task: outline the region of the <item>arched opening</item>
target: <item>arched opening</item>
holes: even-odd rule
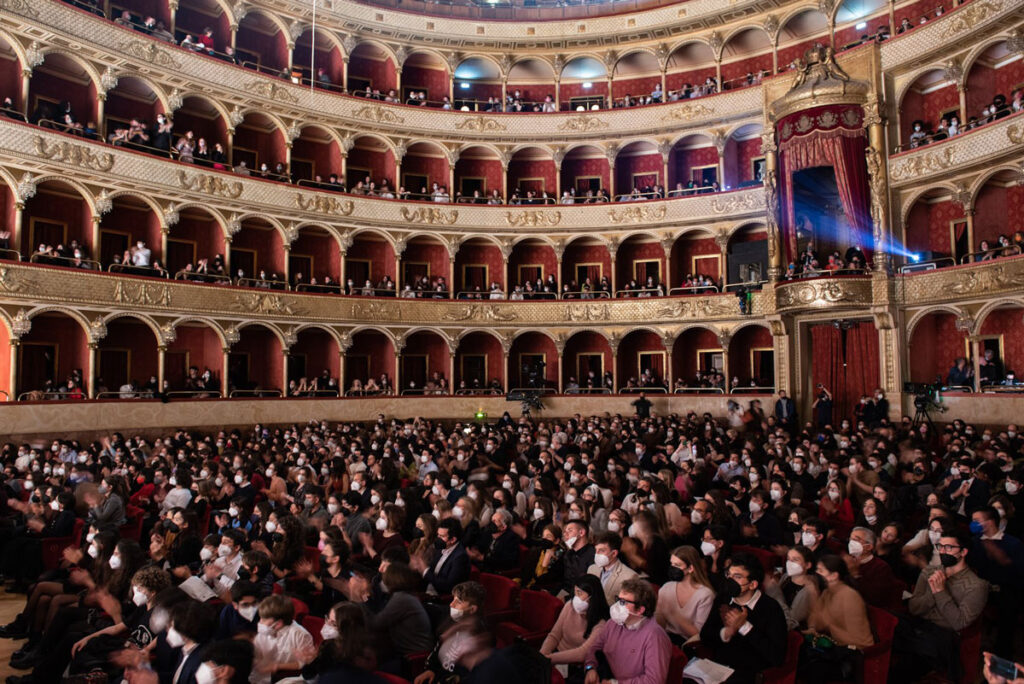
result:
[[[473,110],[503,111],[503,107],[497,107],[495,103],[501,106],[502,91],[500,70],[493,61],[480,57],[469,57],[458,64],[455,70],[453,88],[454,100],[453,107],[460,109],[465,106]],[[442,103],[448,94],[448,86],[445,82],[444,89],[431,96],[431,92],[427,90],[427,99],[434,107]]]
[[[167,239],[167,247],[164,255],[166,268],[173,278],[205,282],[223,281],[228,277],[224,269],[224,259],[226,243],[221,225],[211,213],[199,207],[189,207],[180,211],[179,221],[171,226]],[[200,268],[205,261],[206,267],[205,271]]]
[[[184,98],[182,107],[173,113],[173,144],[181,151],[189,148],[178,145],[182,137],[188,138],[192,148],[197,148],[199,139],[204,139],[209,150],[215,150],[219,144],[221,150],[226,150],[228,143],[227,125],[219,111],[210,100],[200,96],[191,96]],[[185,162],[193,161],[200,164],[203,160],[185,152],[180,152],[179,159]]]
[[[966,216],[962,205],[954,201],[950,191],[942,187],[935,187],[926,191],[915,200],[907,215],[905,226],[905,246],[907,254],[896,253],[907,264],[913,263],[912,254],[920,261],[934,261],[937,266],[947,266],[959,263],[975,251],[975,242],[972,226],[973,220]]]
[[[289,350],[287,363],[288,363],[289,396],[314,396],[327,397],[340,395],[338,384],[341,360],[338,343],[330,333],[320,328],[307,328],[297,334],[295,343]]]
[[[97,363],[96,398],[150,398],[158,388],[158,358],[156,337],[150,327],[140,320],[130,317],[123,317],[107,322],[107,335],[100,342],[96,353]]]
[[[738,390],[745,387],[773,388],[775,374],[773,340],[769,329],[761,325],[747,325],[737,331],[730,340],[728,353],[729,369],[729,388]]]
[[[684,100],[697,96],[701,91],[701,86],[710,79],[714,80],[717,72],[714,53],[706,43],[695,41],[690,41],[675,48],[669,57],[667,64],[666,86],[669,91],[678,91],[679,99]]]
[[[243,66],[286,79],[292,77],[288,71],[289,51],[287,37],[274,20],[261,12],[250,8],[238,25],[235,44],[236,53]]]
[[[716,392],[718,388],[724,391],[725,383],[724,372],[725,354],[718,336],[714,331],[703,327],[695,327],[686,330],[678,336],[673,345],[672,364],[675,380],[674,391],[684,389]]]
[[[501,394],[505,388],[504,355],[501,343],[494,335],[486,332],[472,332],[461,339],[456,352],[454,385],[456,394]]]
[[[402,90],[399,101],[406,102],[410,100],[412,93],[424,93],[425,100],[430,103],[439,101],[449,93],[450,80],[446,63],[437,55],[432,52],[414,52],[407,57],[402,68]]]
[[[932,69],[918,76],[904,93],[899,110],[901,134],[901,142],[904,147],[915,147],[949,138],[947,132],[939,129],[944,119],[947,127],[953,116],[962,121],[959,96],[955,82],[948,79],[944,69]]]
[[[563,190],[572,190],[576,198],[584,201],[602,195],[610,196],[615,189],[612,185],[609,161],[603,150],[594,145],[581,145],[571,149],[565,156],[560,169],[561,186]]]
[[[796,237],[800,261],[804,262],[804,270],[824,270],[835,272],[844,268],[844,262],[856,255],[863,268],[868,262],[873,239],[869,230],[858,228],[844,207],[840,196],[836,169],[832,166],[817,166],[796,171],[793,175],[792,198]],[[866,207],[857,211],[868,211]]]
[[[446,340],[440,335],[431,331],[418,331],[408,337],[400,358],[401,366],[401,396],[431,394],[449,394],[451,380],[449,347]]]
[[[705,293],[708,282],[718,285],[726,266],[722,263],[722,252],[712,233],[701,230],[686,232],[676,239],[671,249],[672,277],[671,275],[672,294],[691,295]]]
[[[641,391],[654,392],[667,391],[668,357],[662,340],[656,333],[646,330],[636,330],[626,335],[620,343],[617,352],[617,377],[619,384],[619,391],[623,393],[632,393]]]
[[[549,389],[553,391],[559,387],[559,356],[555,344],[551,338],[542,333],[529,331],[519,334],[514,340],[510,349],[507,374],[509,389]]]
[[[80,268],[99,269],[93,242],[92,212],[87,202],[75,187],[62,181],[49,180],[38,185],[35,196],[26,201],[22,217],[21,251],[23,255],[31,255],[32,262]]]
[[[341,92],[344,75],[344,62],[341,50],[325,31],[318,30],[314,33],[313,28],[306,28],[295,42],[292,59],[293,73],[297,71],[301,73],[302,83],[309,85],[311,81],[318,88]]]
[[[974,251],[986,251],[987,248],[996,249],[1003,243],[1007,248],[992,253],[992,257],[1012,256],[1021,252],[1019,248],[1009,246],[1015,232],[1024,230],[1024,219],[1018,209],[1024,201],[1024,187],[1018,183],[1019,174],[1006,168],[990,176],[979,189],[975,198],[972,222],[974,245]]]
[[[640,50],[621,57],[615,65],[613,72],[612,92],[613,106],[631,106],[637,103],[636,98],[647,97],[652,97],[652,93],[661,91],[661,70],[658,60],[652,53]],[[665,101],[664,92],[657,101]]]
[[[581,106],[585,112],[594,106],[605,107],[609,98],[606,66],[595,57],[581,56],[569,60],[564,66],[561,73],[557,106],[559,110],[577,111]]]
[[[393,392],[396,363],[394,344],[388,336],[378,330],[364,330],[352,335],[352,345],[345,354],[344,363],[347,396],[362,396]]]
[[[346,165],[346,184],[352,194],[366,194],[371,182],[376,186],[383,186],[386,180],[389,187],[394,187],[395,158],[393,152],[381,139],[371,136],[360,136],[354,140],[353,146],[348,155]],[[411,192],[419,192],[420,188],[405,187]]]
[[[686,136],[674,143],[669,155],[669,184],[672,188],[670,196],[685,196],[716,191],[721,184],[718,152],[709,136],[701,134],[695,134]]]
[[[293,287],[297,292],[332,294],[339,294],[341,290],[338,281],[341,262],[340,251],[335,237],[323,227],[309,225],[300,228],[288,254],[290,279]]]
[[[491,148],[475,145],[462,150],[455,166],[456,191],[462,195],[463,201],[471,203],[483,203],[496,192],[499,200],[504,197],[505,189],[502,184],[503,176],[502,166],[497,154]]]
[[[723,190],[757,186],[762,185],[765,168],[765,158],[761,151],[761,140],[762,128],[760,124],[749,124],[734,131],[727,141],[722,159],[724,175]]]
[[[505,285],[504,262],[501,251],[497,245],[484,238],[470,238],[461,244],[456,255],[455,269],[456,291],[459,299],[487,299],[495,283],[503,299],[505,296]]]
[[[422,188],[426,187],[428,193],[433,193],[435,184],[439,189],[447,189],[449,197],[453,197],[454,189],[448,188],[449,182],[449,162],[444,150],[439,144],[428,142],[418,142],[409,146],[406,154],[402,160],[402,179],[401,184],[409,191],[420,192]]]
[[[972,120],[979,125],[994,119],[991,114],[987,117],[982,114],[983,110],[992,106],[1001,95],[1002,106],[997,106],[995,118],[1001,118],[1008,115],[1011,111],[1008,105],[1012,101],[1014,92],[1024,84],[1024,60],[1019,52],[1010,50],[1006,41],[1001,41],[990,46],[980,55],[971,66],[966,77],[966,123],[970,127]]]
[[[97,131],[97,88],[90,75],[78,61],[66,55],[54,52],[46,55],[42,64],[34,68],[29,84],[29,121],[42,126],[79,135],[85,135],[88,130]],[[15,92],[21,92],[19,87]]]
[[[282,392],[283,386],[285,357],[280,340],[271,329],[261,324],[255,323],[246,326],[239,330],[239,341],[232,346],[228,361],[229,396],[274,396]]]
[[[838,50],[855,47],[876,34],[878,30],[884,28],[886,34],[891,34],[893,27],[889,27],[888,3],[884,0],[844,0],[837,9],[836,18],[836,28],[834,44]]]
[[[541,197],[548,196],[554,198],[557,183],[556,176],[556,167],[549,150],[538,147],[526,147],[516,151],[510,160],[507,175],[509,185],[506,196],[510,204],[517,199],[524,201],[529,197]]]
[[[401,257],[401,280],[402,296],[409,298],[447,298],[451,296],[448,279],[450,262],[447,246],[438,238],[420,234],[410,239]]]
[[[348,80],[348,91],[360,97],[369,93],[383,97],[390,94],[394,97],[398,93],[389,93],[396,88],[396,76],[395,65],[391,56],[381,47],[372,43],[359,43],[349,57]]]
[[[611,264],[610,254],[606,245],[596,238],[582,237],[574,240],[566,246],[562,261],[563,296],[569,296],[573,298],[587,298],[608,297],[610,292]]]
[[[238,284],[251,287],[261,287],[269,289],[286,289],[285,255],[281,233],[271,224],[265,220],[257,218],[246,218],[241,223],[241,229],[234,236],[229,246],[231,265],[231,276]]]
[[[566,342],[562,356],[563,362],[562,374],[563,380],[563,392],[568,393],[606,393],[614,390],[612,377],[614,360],[611,348],[607,340],[601,334],[591,331],[581,331],[572,335]]]
[[[130,149],[149,152],[158,151],[165,155],[172,144],[171,136],[163,134],[159,131],[158,115],[164,114],[163,106],[153,89],[143,80],[128,76],[120,76],[116,87],[108,92],[106,99],[104,128],[106,139]],[[121,142],[121,136],[116,135],[118,130],[126,130],[130,132],[142,128],[142,133],[136,141]]]
[[[179,0],[179,5],[175,15],[175,26],[174,37],[179,44],[189,35],[194,40],[209,33],[208,39],[215,51],[223,53],[226,47],[231,45],[231,26],[232,20],[216,0]]]
[[[161,251],[162,234],[160,217],[148,204],[134,195],[123,195],[113,198],[111,211],[102,216],[99,228],[98,260],[111,272],[135,275],[166,277],[166,272],[163,268],[164,256]]]
[[[618,291],[615,296],[637,296],[648,297],[665,295],[664,285],[665,265],[665,254],[662,242],[649,235],[639,234],[624,239],[617,252],[616,265],[616,280]]]
[[[779,33],[778,64],[780,72],[793,68],[795,60],[803,57],[804,52],[817,43],[823,45],[829,44],[828,27],[828,21],[825,15],[817,9],[807,9],[792,16],[782,26]]]
[[[332,175],[340,175],[342,158],[338,144],[327,129],[316,125],[308,125],[303,128],[299,137],[292,143],[290,171],[292,179],[300,185],[325,189]]]
[[[745,87],[759,83],[762,77],[771,75],[773,67],[772,44],[771,39],[763,28],[746,28],[731,36],[724,45],[722,55],[722,91]]]
[[[1001,305],[988,313],[980,324],[978,340],[978,382],[980,386],[997,385],[1012,380],[1012,384],[1017,384],[1020,373],[1024,373],[1024,325],[1024,307],[1017,305]]]
[[[66,314],[58,312],[46,312],[33,317],[30,332],[21,337],[18,349],[17,397],[29,392],[45,393],[39,399],[68,398],[81,398],[88,392],[89,352],[87,335],[80,322]]]
[[[395,258],[394,247],[380,235],[372,232],[363,232],[354,237],[352,244],[345,254],[346,294],[370,296],[395,296]]]
[[[16,203],[14,191],[6,182],[0,179],[0,215],[4,220],[4,225],[9,226],[10,235],[0,238],[0,260],[19,260],[23,255],[26,259],[31,254],[31,250],[34,246],[29,243],[29,250],[25,251],[25,244],[21,235],[16,235],[14,230],[16,215]],[[27,224],[23,218],[20,231],[25,232]]]
[[[917,322],[908,340],[909,375],[912,382],[933,384],[939,377],[943,385],[965,386],[972,387],[977,386],[973,377],[973,354],[970,349],[965,330],[958,329],[956,314],[944,311],[937,311],[926,315]],[[961,363],[956,362],[961,356],[965,360]],[[950,374],[954,376],[950,383]],[[956,366],[956,372],[951,371]]]
[[[169,344],[165,354],[165,390],[173,397],[177,392],[182,396],[217,398],[221,394],[223,365],[223,345],[220,337],[212,327],[201,322],[190,321],[179,324],[175,329],[175,340]]]
[[[513,298],[522,293],[522,298],[527,300],[534,299],[552,300],[557,299],[559,289],[557,281],[557,259],[553,246],[538,238],[530,238],[519,242],[513,247],[508,263],[508,280],[513,290]]]
[[[727,283],[747,283],[758,286],[767,280],[768,258],[767,231],[766,226],[760,223],[751,223],[739,228],[729,237],[725,273]]]
[[[659,199],[665,197],[662,156],[654,143],[647,141],[637,141],[626,145],[620,149],[616,157],[615,170],[615,188],[621,201]]]
[[[506,91],[511,100],[511,111],[534,111],[535,107],[540,107],[545,98],[549,96],[554,100],[554,87],[555,75],[551,64],[539,58],[526,58],[516,62],[509,71]]]
[[[251,169],[257,170],[253,174],[266,179],[282,182],[290,182],[290,174],[287,164],[287,153],[283,133],[272,118],[262,113],[251,112],[246,114],[243,122],[236,127],[233,141],[232,164],[236,165],[243,161]]]
[[[17,54],[8,41],[0,37],[0,93],[2,98],[10,98],[11,102],[3,105],[2,115],[23,120],[26,107],[22,100],[22,66]]]

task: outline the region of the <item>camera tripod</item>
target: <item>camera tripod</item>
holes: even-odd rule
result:
[[[911,424],[912,430],[916,430],[921,424],[926,423],[928,425],[932,435],[937,434],[935,425],[930,416],[927,403],[919,403],[919,401],[915,399],[915,407],[916,411]]]

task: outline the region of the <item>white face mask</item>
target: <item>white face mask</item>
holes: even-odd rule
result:
[[[864,550],[864,546],[857,540],[851,539],[848,544],[848,550],[851,556],[858,557],[863,554]]]
[[[339,636],[339,632],[335,626],[325,623],[321,629],[320,633],[322,637],[325,641],[329,641],[335,639]]]
[[[172,626],[168,631],[166,637],[167,644],[172,648],[179,648],[184,645],[184,637]]]
[[[610,560],[609,556],[602,554],[595,554],[594,561],[595,565],[600,568],[604,568],[609,564]]]
[[[577,596],[574,596],[572,600],[572,604],[575,611],[580,614],[584,614],[587,610],[589,606],[589,601],[584,600]]]
[[[276,523],[272,521],[268,521],[266,524],[266,531],[271,534],[275,532],[277,528],[277,527]]]
[[[697,525],[701,524],[704,518],[702,512],[698,510],[693,510],[690,515],[691,523]]]
[[[376,529],[379,531],[383,531],[387,529],[387,520],[384,518],[378,518],[375,524]]]
[[[202,561],[210,561],[213,557],[213,552],[209,547],[204,547],[200,552],[200,557]]]
[[[814,545],[816,541],[816,537],[813,533],[804,531],[801,535],[801,541],[804,546],[809,547]]]
[[[146,604],[148,600],[147,594],[140,589],[134,586],[132,597],[132,602],[137,606],[142,606]]]
[[[234,483],[237,485],[241,485],[244,481],[244,477],[240,474],[236,474],[234,478]]]
[[[254,605],[248,605],[237,608],[238,613],[247,621],[251,622],[256,616],[258,611],[258,606]]]
[[[928,535],[929,541],[934,545],[938,544],[940,540],[942,535],[941,531],[933,530],[929,530]]]
[[[221,544],[218,548],[218,556],[223,557],[229,556],[232,552],[232,548],[225,544]]]
[[[616,624],[623,625],[629,617],[630,614],[628,608],[623,604],[617,601],[609,608],[609,614],[611,618]]]
[[[702,541],[700,548],[702,553],[706,556],[710,556],[718,549],[712,542],[708,541]]]
[[[229,516],[234,518],[238,516],[240,511],[236,508],[238,507],[231,506],[233,507],[229,507],[228,512]]]
[[[543,519],[545,515],[543,509],[535,508],[533,514],[534,519],[537,520]]]
[[[338,513],[339,507],[337,504],[328,504],[327,507],[328,512],[333,516],[334,515]]]
[[[458,621],[464,616],[465,612],[462,610],[454,607],[450,607],[450,615],[453,621]]]
[[[750,501],[748,505],[749,511],[751,514],[755,514],[761,512],[761,506],[758,502],[754,501]]]
[[[196,672],[195,677],[197,684],[215,684],[217,679],[213,669],[206,663],[202,663]]]
[[[621,528],[620,522],[611,519],[608,523],[607,528],[609,532],[613,532],[617,533]]]
[[[799,576],[804,574],[804,570],[803,566],[799,563],[794,561],[786,561],[786,572],[789,577],[794,577]]]
[[[88,555],[93,558],[97,558],[99,554],[99,550],[96,544],[91,544],[88,549]]]
[[[1019,484],[1015,483],[1008,480],[1005,483],[1005,490],[1009,495],[1013,496],[1017,494],[1019,490]]]

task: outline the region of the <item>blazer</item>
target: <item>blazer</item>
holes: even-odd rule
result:
[[[763,592],[748,616],[748,621],[752,627],[746,635],[737,633],[727,642],[722,642],[721,635],[723,624],[720,607],[730,602],[723,597],[716,600],[700,633],[700,641],[712,650],[711,659],[736,671],[729,680],[730,684],[753,684],[759,672],[782,664],[785,658],[788,638],[786,618],[778,602]]]
[[[174,661],[172,668],[169,672],[163,672],[159,673],[159,678],[160,684],[196,684],[196,674],[204,659],[206,650],[206,646],[201,644],[187,656],[177,679],[174,678],[183,656],[183,652],[179,651],[178,656]]]
[[[616,600],[622,585],[625,581],[638,577],[638,574],[619,560],[614,567],[610,576],[603,587],[607,601],[610,605]],[[587,570],[588,574],[601,578],[602,573],[602,569],[593,563]]]
[[[427,570],[424,576],[425,581],[432,586],[440,595],[449,594],[454,586],[469,579],[470,573],[470,559],[462,543],[457,543],[453,551],[441,566],[439,570],[435,572],[436,560]]]
[[[486,539],[491,536],[484,531],[484,539],[480,540],[484,547],[484,558],[480,565],[482,570],[489,572],[499,571],[512,569],[517,567],[519,559],[519,547],[521,538],[509,528],[496,538]]]
[[[774,410],[774,414],[777,419],[781,421],[785,420],[786,422],[793,423],[797,423],[796,409],[795,404],[792,398],[788,397],[784,399],[777,399]],[[783,415],[783,405],[785,405],[788,412],[788,416],[784,418]]]

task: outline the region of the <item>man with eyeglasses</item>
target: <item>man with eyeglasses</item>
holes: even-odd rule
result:
[[[605,684],[609,682],[634,682],[638,684],[662,684],[667,679],[672,647],[667,632],[652,619],[656,607],[657,595],[653,587],[645,580],[631,579],[623,582],[609,610],[611,622],[605,626],[590,648],[585,659],[585,675],[584,684]]]
[[[935,547],[938,554],[938,563],[929,564],[920,574],[908,606],[911,617],[901,619],[895,634],[894,649],[906,657],[896,659],[902,666],[894,681],[913,681],[923,676],[932,668],[954,680],[960,679],[959,644],[957,633],[972,624],[980,617],[988,599],[988,583],[978,577],[967,565],[970,539],[962,532],[950,530],[943,533]]]
[[[733,674],[725,681],[729,684],[753,684],[758,674],[766,669],[782,665],[787,649],[787,628],[785,616],[778,602],[762,594],[761,587],[764,577],[763,567],[757,558],[748,553],[735,553],[731,559],[731,564],[725,572],[726,581],[701,631],[700,641],[712,651],[711,660],[734,670]]]

